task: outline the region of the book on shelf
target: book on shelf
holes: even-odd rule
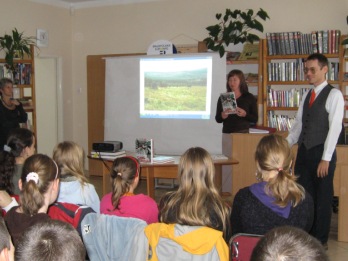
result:
[[[266,37],[268,49],[268,54],[269,56],[273,55],[273,48],[272,44],[271,33],[266,33]]]
[[[245,79],[247,83],[258,83],[258,80],[259,78],[257,73],[247,73],[243,76],[245,76]]]
[[[268,50],[268,55],[281,55],[302,54],[323,53],[334,54],[338,53],[340,38],[341,34],[340,30],[319,30],[317,31],[313,31],[309,33],[293,32],[285,32],[267,33],[266,35]]]
[[[280,115],[274,114],[274,111],[269,111],[268,114],[268,126],[272,128],[276,128],[279,131],[288,131],[291,127],[293,123],[295,118],[294,117],[290,117],[287,115]]]
[[[153,139],[141,138],[136,138],[135,143],[135,147],[136,157],[139,161],[141,163],[152,163],[153,161],[154,154],[153,145]]]
[[[249,43],[245,43],[243,47],[243,50],[239,58],[239,60],[257,60],[259,57],[259,43],[253,44]]]
[[[226,64],[233,64],[233,61],[237,61],[239,58],[241,54],[241,52],[234,52],[228,51],[226,55]]]
[[[225,93],[221,93],[220,96],[221,101],[223,110],[226,113],[231,114],[235,114],[236,112],[237,106],[237,102],[235,97],[235,93],[233,92],[229,92]]]

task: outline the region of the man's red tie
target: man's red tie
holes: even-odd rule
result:
[[[315,97],[316,95],[314,90],[312,90],[309,104],[309,107],[311,107],[315,99]]]

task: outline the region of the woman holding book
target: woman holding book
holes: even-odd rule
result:
[[[231,70],[227,76],[226,92],[233,92],[237,106],[234,111],[224,110],[223,109],[221,98],[218,99],[215,119],[217,123],[223,123],[222,134],[222,153],[227,156],[231,157],[232,149],[232,144],[230,134],[233,133],[247,133],[250,126],[255,124],[258,120],[257,99],[248,91],[248,87],[243,72],[239,70]],[[223,168],[223,184],[227,184],[230,188],[232,183],[231,176],[231,167],[229,166]],[[231,188],[228,189],[223,187],[223,191],[230,191]]]
[[[226,92],[234,92],[235,100],[236,98],[237,107],[235,111],[224,111],[220,97],[217,103],[217,107],[216,114],[215,118],[218,123],[223,123],[223,128],[222,132],[225,133],[248,132],[250,125],[256,124],[258,119],[257,102],[255,97],[248,90],[248,86],[246,82],[245,77],[242,71],[238,70],[233,70],[229,72],[227,77]]]

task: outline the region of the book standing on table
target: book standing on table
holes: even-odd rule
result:
[[[141,163],[152,163],[153,161],[153,139],[141,138],[137,138],[135,141],[135,145],[136,157]]]

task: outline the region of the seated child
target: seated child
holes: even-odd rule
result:
[[[86,256],[86,251],[83,242],[75,229],[70,224],[57,220],[46,220],[31,227],[25,232],[16,249],[15,257],[17,261],[24,261],[28,260],[43,261],[84,261]]]
[[[14,247],[12,243],[11,237],[8,231],[3,218],[1,216],[0,218],[0,261],[13,261],[14,259]]]
[[[125,217],[132,217],[141,219],[145,221],[149,224],[158,222],[158,208],[156,202],[148,196],[143,194],[134,195],[134,191],[137,186],[139,181],[140,167],[138,161],[134,157],[126,156],[127,157],[116,158],[113,163],[111,172],[110,174],[112,182],[112,192],[104,196],[101,201],[100,208],[100,213],[114,215]]]
[[[168,224],[178,224],[186,226],[205,226],[223,232],[223,237],[227,243],[230,237],[230,230],[229,219],[230,209],[223,201],[214,183],[215,169],[213,161],[209,153],[205,149],[198,147],[188,149],[181,157],[178,166],[178,175],[179,187],[177,191],[168,192],[161,200],[159,205],[160,213],[160,222]]]
[[[21,189],[20,198],[21,206],[12,208],[6,215],[5,219],[14,244],[17,247],[18,242],[25,231],[32,226],[50,218],[46,213],[49,205],[56,201],[59,189],[59,169],[56,163],[48,156],[41,154],[36,154],[26,159],[24,163],[21,178],[19,181],[19,188]]]
[[[0,151],[0,207],[6,212],[10,210],[14,206],[18,205],[17,201],[20,191],[18,186],[18,182],[20,178],[22,171],[23,163],[27,158],[35,153],[35,137],[31,131],[27,129],[23,128],[17,128],[11,130],[8,137],[3,151]]]
[[[93,185],[89,183],[87,179],[84,174],[84,153],[82,147],[75,143],[70,141],[66,141],[58,144],[54,149],[53,154],[53,158],[58,165],[60,169],[61,173],[60,181],[60,187],[59,194],[57,200],[59,202],[65,202],[74,204],[85,205],[91,207],[95,212],[99,213],[100,209],[100,202],[99,197]]]
[[[291,170],[293,156],[290,148],[286,139],[278,135],[272,135],[262,137],[256,149],[255,156],[257,170],[256,175],[260,182],[254,184],[239,190],[234,199],[231,216],[231,220],[232,234],[245,233],[263,235],[274,227],[288,225],[304,229],[306,231],[310,230],[313,222],[314,208],[312,197],[305,191],[303,187],[296,182],[296,177]]]
[[[275,261],[284,261],[288,260],[305,261],[329,261],[329,259],[322,244],[316,239],[303,230],[295,227],[287,226],[280,227],[277,227],[266,233],[264,237],[262,237],[254,249],[250,261],[266,261],[270,260]]]

